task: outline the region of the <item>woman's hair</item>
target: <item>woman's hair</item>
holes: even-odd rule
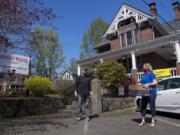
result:
[[[150,70],[151,72],[153,69],[150,63],[145,63],[143,66],[143,68],[146,68]]]

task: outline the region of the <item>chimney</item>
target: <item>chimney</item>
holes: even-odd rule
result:
[[[173,9],[175,13],[176,19],[180,19],[180,3],[178,2],[174,2],[172,5]]]
[[[154,2],[149,4],[150,11],[152,16],[155,17],[157,16],[157,12],[156,3]]]

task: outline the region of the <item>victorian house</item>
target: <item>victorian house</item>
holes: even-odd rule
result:
[[[89,67],[94,68],[97,63],[109,60],[115,60],[123,64],[126,69],[127,73],[135,74],[142,71],[142,65],[145,63],[151,63],[154,69],[158,69],[169,68],[175,70],[175,74],[180,74],[180,46],[179,42],[180,36],[180,2],[176,2],[171,5],[174,11],[175,17],[172,21],[165,23],[160,23],[158,17],[158,11],[155,3],[149,4],[151,14],[146,13],[127,4],[123,4],[104,35],[102,35],[105,40],[101,43],[95,46],[94,48],[97,52],[95,56],[83,59],[78,61],[78,75],[82,67]]]

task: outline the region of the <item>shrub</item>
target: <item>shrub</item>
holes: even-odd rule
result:
[[[50,79],[42,77],[32,77],[28,79],[27,79],[25,83],[25,87],[29,90],[32,91],[32,94],[37,97],[42,97],[51,90],[52,86],[52,81],[51,83]]]
[[[125,70],[122,64],[119,63],[115,61],[106,61],[102,63],[97,65],[96,68],[95,75],[101,80],[102,80],[103,83],[105,87],[112,90],[116,89],[123,84],[123,82],[125,74]]]

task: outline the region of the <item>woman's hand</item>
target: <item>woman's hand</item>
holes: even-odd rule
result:
[[[143,87],[147,89],[149,89],[149,84],[144,84]]]

